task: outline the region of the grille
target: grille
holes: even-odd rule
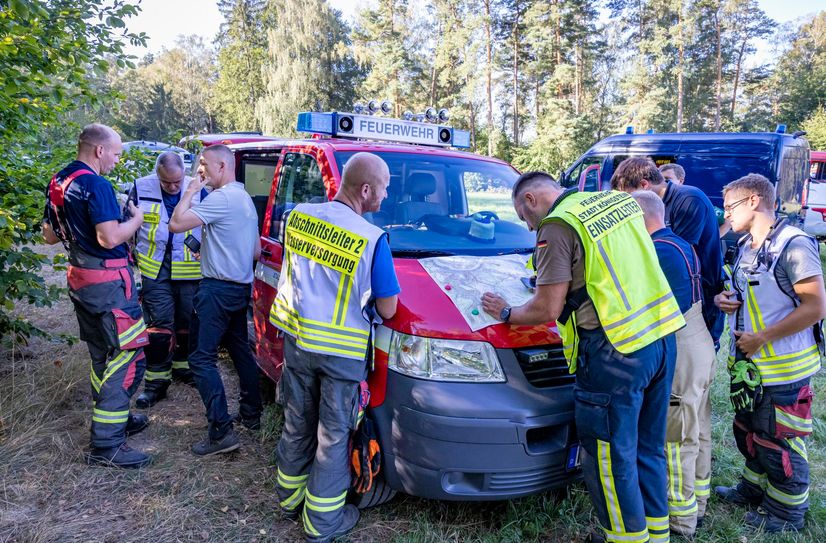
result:
[[[573,478],[577,477],[578,473],[567,473],[563,466],[550,467],[519,472],[503,473],[490,473],[488,480],[487,490],[499,492],[530,492],[563,486]]]
[[[514,351],[520,367],[529,383],[538,388],[546,388],[566,386],[574,383],[576,377],[569,373],[562,346],[562,344],[520,349]]]

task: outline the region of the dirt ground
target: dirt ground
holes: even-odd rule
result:
[[[195,458],[188,448],[206,434],[206,421],[202,402],[196,389],[173,383],[167,400],[146,411],[152,423],[146,431],[129,439],[130,445],[152,454],[156,460],[150,468],[138,471],[85,466],[81,452],[87,447],[91,407],[88,352],[83,342],[70,345],[36,339],[27,345],[0,353],[0,514],[0,541],[41,542],[68,541],[299,541],[303,536],[300,525],[280,519],[276,511],[272,451],[277,438],[274,420],[279,417],[275,407],[268,408],[263,432],[255,433],[239,429],[242,445],[238,452],[207,459]],[[77,324],[70,302],[65,297],[53,308],[25,308],[30,319],[50,332],[77,334]],[[229,363],[221,364],[231,412],[237,409],[237,379]],[[47,281],[64,285],[64,272],[49,271]],[[54,256],[60,249],[51,247],[38,249]],[[351,540],[374,540],[372,536],[356,534]]]

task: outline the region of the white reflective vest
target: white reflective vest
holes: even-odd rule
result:
[[[168,225],[169,219],[162,197],[160,181],[155,173],[138,179],[135,184],[138,205],[144,213],[144,221],[137,234],[136,255],[138,266],[142,275],[151,279],[156,279],[162,265],[169,237]],[[196,260],[189,249],[183,242],[190,233],[200,241],[201,237],[201,226],[185,232],[174,234],[172,239],[171,280],[201,280],[200,262]],[[181,188],[182,194],[191,181],[190,177],[185,177]],[[193,206],[200,201],[200,192],[193,197]]]
[[[781,288],[776,278],[775,271],[781,255],[792,239],[802,236],[817,243],[800,229],[784,224],[758,252],[755,262],[742,262],[742,249],[732,269],[732,287],[741,294],[743,304],[738,311],[743,311],[742,320],[744,330],[748,332],[760,331],[786,318],[801,302],[794,291],[788,292]],[[820,369],[820,353],[815,338],[813,328],[809,327],[797,333],[766,344],[751,358],[760,372],[763,386],[790,384],[812,375]],[[736,330],[737,312],[729,316],[729,326],[731,330]],[[732,335],[729,360],[733,361],[735,354],[735,339]],[[740,245],[751,242],[751,236],[745,236]]]
[[[372,319],[367,310],[372,297],[371,282],[373,258],[378,241],[385,233],[379,228],[369,223],[344,204],[335,201],[319,204],[300,204],[288,215],[284,243],[285,254],[276,294],[270,313],[270,323],[296,339],[297,346],[307,351],[360,360],[365,359],[370,343]]]

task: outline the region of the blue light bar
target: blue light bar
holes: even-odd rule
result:
[[[405,143],[432,146],[466,148],[470,148],[470,135],[468,131],[454,129],[448,126],[376,116],[339,112],[316,113],[312,112],[303,112],[298,115],[296,131],[329,135],[334,137]]]

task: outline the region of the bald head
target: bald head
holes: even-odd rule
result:
[[[209,146],[203,149],[199,159],[198,176],[206,180],[206,184],[214,189],[218,189],[235,181],[235,158],[233,152],[225,145],[218,144]]]
[[[646,229],[650,234],[659,230],[665,227],[664,217],[665,211],[664,204],[661,198],[654,192],[647,190],[639,190],[631,193],[631,195],[637,202],[640,206],[644,214],[644,218]]]
[[[385,161],[373,153],[360,152],[353,155],[346,163],[342,172],[341,185],[335,199],[348,204],[360,214],[377,211],[382,201],[386,198],[390,175],[389,168]]]
[[[203,149],[202,154],[208,154],[215,159],[224,162],[228,169],[234,172],[235,168],[235,158],[233,152],[225,145],[220,144],[209,146]]]
[[[102,176],[110,173],[120,159],[122,148],[121,138],[116,131],[106,125],[96,123],[85,126],[78,137],[78,149],[77,158],[89,166]]]
[[[120,141],[120,136],[111,128],[105,125],[97,123],[93,123],[84,127],[79,136],[78,141],[78,150],[88,152],[93,151],[98,146],[107,146],[115,140]]]

